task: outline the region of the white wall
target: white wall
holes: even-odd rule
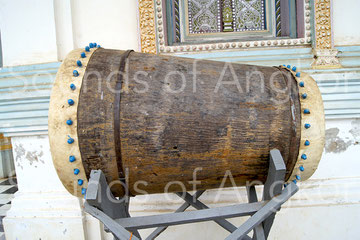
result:
[[[43,62],[51,62],[57,60],[55,30],[53,2],[49,0],[31,0],[33,1],[23,0],[10,1],[8,0],[0,0],[0,24],[3,58],[3,65],[7,66],[31,64]]]
[[[105,1],[95,0],[72,0],[71,5],[73,25],[74,44],[76,48],[85,46],[90,42],[95,42],[99,43],[106,48],[125,49],[130,49],[139,50],[137,11],[137,1],[133,0],[109,0]]]
[[[359,12],[360,6],[360,0],[332,0],[333,4],[333,23],[334,39],[334,43],[336,46],[343,45],[360,45],[360,29],[357,24],[360,22],[360,16]]]
[[[97,42],[106,48],[139,50],[138,22],[137,17],[138,12],[137,1],[131,0],[110,0],[106,1],[94,0],[34,0],[30,1],[24,0],[0,0],[0,23],[3,57],[3,66],[9,66],[22,65],[60,61],[63,60],[67,53],[75,48],[85,47],[91,42]]]

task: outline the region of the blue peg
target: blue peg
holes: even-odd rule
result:
[[[73,71],[73,76],[76,77],[80,76],[79,75],[79,72],[76,70]]]
[[[306,140],[304,144],[305,146],[309,146],[310,145],[310,141],[308,140]]]
[[[93,43],[90,43],[89,46],[90,48],[94,48],[94,47]]]
[[[83,185],[83,180],[82,179],[78,179],[78,184],[79,186]]]
[[[72,99],[68,99],[68,104],[70,105],[74,105],[74,100]]]
[[[303,99],[306,99],[307,98],[307,94],[305,93],[304,93],[301,95]]]
[[[299,84],[300,87],[304,87],[305,85],[303,81],[302,80]]]
[[[82,188],[81,191],[82,195],[85,195],[86,193],[86,188]]]
[[[76,62],[79,67],[81,67],[82,66],[82,62],[80,60],[76,60],[78,61]]]
[[[288,66],[286,67],[290,69],[291,67],[291,65],[286,65]]]
[[[74,162],[76,160],[75,156],[69,156],[69,162]]]
[[[307,123],[304,125],[306,129],[308,129],[312,126],[308,123]]]
[[[80,170],[76,168],[75,170],[74,168],[74,174],[77,175],[79,174]]]
[[[298,175],[295,176],[297,180],[301,180],[301,177]]]
[[[305,160],[307,159],[307,155],[306,154],[302,154],[301,157],[304,161]]]
[[[295,65],[292,69],[292,71],[294,71],[295,72],[297,68],[296,67]]]
[[[74,143],[74,139],[69,136],[69,137],[67,141],[68,144],[70,144]]]
[[[71,83],[73,84],[70,84],[70,86],[71,90],[75,90],[76,88],[75,84]]]
[[[296,184],[297,184],[297,180],[295,179],[292,181]]]
[[[85,49],[86,52],[89,52],[90,51],[90,47],[88,46],[86,46]]]
[[[82,52],[81,54],[81,58],[85,58],[86,56],[85,52]]]
[[[72,125],[73,123],[74,122],[70,119],[66,121],[67,126],[68,125]]]
[[[305,170],[303,166],[300,166],[299,168],[302,173],[304,170]]]
[[[300,77],[301,75],[300,71],[299,73],[298,71],[296,74],[296,77]]]
[[[308,109],[304,109],[303,113],[304,111],[304,114],[310,114],[310,110]]]

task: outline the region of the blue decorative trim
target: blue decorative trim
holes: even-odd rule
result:
[[[80,76],[79,75],[79,72],[76,70],[73,71],[73,76],[76,77]]]
[[[83,180],[82,179],[78,179],[78,185],[81,186],[83,185]]]
[[[70,144],[74,143],[74,139],[69,136],[69,137],[67,141],[68,144]]]
[[[75,103],[73,99],[68,99],[68,101],[67,101],[70,106],[74,105],[74,103]]]
[[[76,160],[75,156],[70,156],[69,158],[69,162],[75,162]]]

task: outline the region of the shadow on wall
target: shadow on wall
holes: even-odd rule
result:
[[[353,137],[345,137],[341,136],[339,128],[330,128],[326,130],[326,136],[325,151],[328,153],[340,153],[346,151],[348,147],[353,145],[357,145],[359,144],[360,136],[360,119],[356,119],[351,122],[351,130],[349,130],[349,134]]]

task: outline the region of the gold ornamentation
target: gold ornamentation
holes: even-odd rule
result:
[[[139,10],[140,28],[141,50],[142,52],[151,53],[156,53],[171,54],[175,52],[197,52],[213,50],[224,50],[223,43],[207,44],[196,44],[177,46],[169,46],[166,44],[164,32],[166,22],[163,18],[165,10],[162,6],[165,0],[139,0]],[[305,32],[307,37],[287,40],[282,42],[275,39],[267,41],[267,46],[275,46],[281,44],[282,46],[311,45],[311,39],[310,34],[312,29],[310,21],[305,21]],[[238,41],[234,42],[227,42],[230,48],[239,48],[246,47],[251,48],[258,47],[262,47],[266,45],[264,41],[260,43],[256,41]],[[305,16],[310,16],[311,7],[310,6],[310,0],[305,0]]]
[[[157,52],[166,53],[183,52],[208,51],[209,49],[218,50],[223,49],[222,44],[219,43],[210,45],[206,44],[195,45],[173,46],[167,46],[164,39],[165,21],[161,18],[164,16],[162,6],[164,0],[139,0],[140,35],[141,41],[141,51],[147,53],[152,53],[156,54]],[[315,0],[315,38],[316,46],[314,51],[315,59],[314,63],[311,65],[315,68],[323,68],[329,67],[331,68],[340,66],[336,51],[333,47],[331,29],[331,0]],[[251,47],[266,46],[275,46],[280,44],[283,46],[291,46],[309,44],[311,43],[311,23],[310,18],[311,4],[310,0],[305,0],[305,16],[307,16],[305,23],[305,37],[298,39],[290,39],[286,41],[268,40],[270,41],[260,43],[251,41],[239,42],[229,42],[231,48]],[[158,43],[156,35],[158,37]]]
[[[139,9],[140,29],[141,47],[141,51],[145,53],[151,53],[156,54],[156,35],[155,16],[154,1],[152,0],[139,0]]]
[[[339,60],[337,56],[338,50],[334,49],[332,38],[331,12],[331,0],[315,0],[315,37],[316,35],[315,44],[314,55],[315,59],[312,65],[313,68],[318,69],[337,68],[341,67]]]
[[[331,1],[329,0],[315,0],[315,16],[316,44],[316,48],[319,49],[332,49],[332,44],[331,23]]]

